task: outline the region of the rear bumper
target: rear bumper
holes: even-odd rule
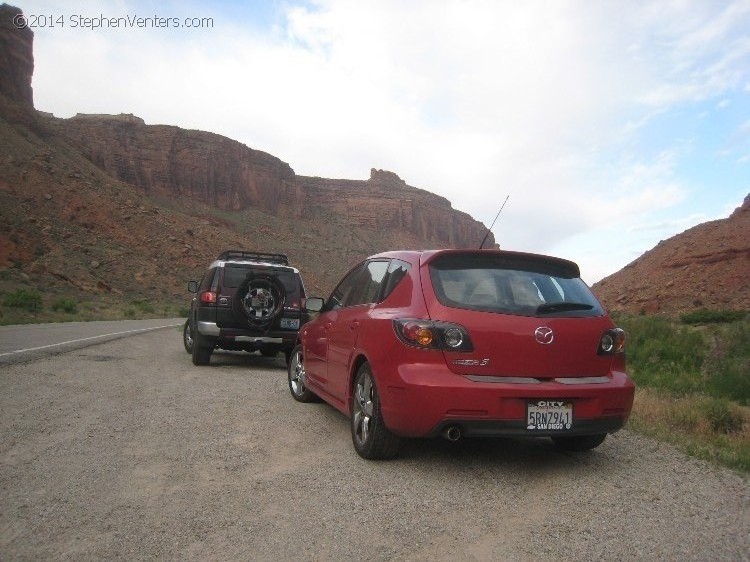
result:
[[[568,379],[537,380],[532,384],[516,378],[514,382],[504,382],[502,377],[490,377],[486,382],[478,377],[456,375],[443,366],[422,364],[401,364],[395,376],[388,377],[380,381],[381,410],[387,427],[395,434],[406,437],[430,437],[438,435],[446,428],[457,425],[465,436],[522,436],[585,435],[615,432],[623,427],[631,412],[635,386],[624,371],[612,371],[605,377],[597,377],[584,384],[571,384]],[[526,430],[526,403],[536,400],[564,400],[573,402],[573,428],[561,431]]]
[[[433,428],[427,437],[436,437],[443,434],[448,429],[454,427],[459,428],[463,437],[471,437],[517,436],[526,437],[548,437],[557,435],[574,436],[609,433],[613,433],[621,429],[627,420],[620,417],[607,417],[591,420],[585,419],[576,421],[575,425],[571,430],[561,431],[529,431],[522,420],[491,420],[469,419],[446,419]]]
[[[249,330],[219,328],[216,323],[205,321],[197,321],[196,326],[199,333],[206,337],[215,338],[219,346],[223,344],[236,345],[240,347],[245,346],[256,346],[277,345],[281,347],[293,347],[297,339],[297,331],[267,331],[262,334]]]

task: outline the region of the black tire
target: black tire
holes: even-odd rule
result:
[[[362,457],[366,459],[388,459],[397,456],[400,443],[400,439],[388,430],[382,417],[376,385],[372,372],[368,363],[364,363],[357,372],[352,389],[351,433],[355,450]]]
[[[290,359],[288,365],[288,378],[289,388],[292,396],[296,401],[306,403],[319,401],[319,398],[306,387],[305,374],[302,346],[298,345],[290,352]]]
[[[214,348],[214,342],[202,335],[193,327],[193,337],[192,361],[195,366],[204,366],[210,364],[210,358]]]
[[[239,288],[237,293],[238,297],[235,301],[236,310],[246,317],[249,325],[259,328],[265,328],[271,325],[276,317],[281,313],[285,300],[286,292],[280,281],[275,277],[261,275],[248,277]]]
[[[578,452],[591,450],[603,443],[607,435],[606,433],[604,434],[600,434],[577,436],[553,436],[552,439],[557,446],[567,451]]]
[[[276,349],[272,349],[260,348],[260,353],[263,357],[272,358],[276,357],[278,352]]]
[[[189,317],[184,324],[183,333],[183,343],[185,350],[188,354],[192,354],[194,341],[193,339],[191,323]]]

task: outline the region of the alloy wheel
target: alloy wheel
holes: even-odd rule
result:
[[[296,351],[291,357],[289,366],[290,372],[290,384],[292,392],[297,396],[302,396],[306,390],[305,379],[305,372],[303,359],[301,351]]]
[[[372,382],[372,378],[370,372],[363,372],[357,381],[355,391],[355,398],[353,406],[353,422],[355,438],[360,445],[365,445],[370,438],[370,432],[374,410],[374,388]]]

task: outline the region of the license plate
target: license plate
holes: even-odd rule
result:
[[[526,412],[527,430],[532,431],[566,431],[572,429],[573,425],[573,403],[569,402],[549,400],[540,400],[538,401],[527,402]]]
[[[299,329],[299,319],[292,319],[282,318],[279,326],[283,329]]]

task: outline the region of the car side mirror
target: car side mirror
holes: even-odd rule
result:
[[[324,303],[324,299],[317,297],[310,297],[306,299],[305,305],[305,309],[309,312],[319,312],[323,309]]]
[[[189,292],[194,293],[196,293],[198,288],[198,282],[194,280],[190,280],[188,284],[188,288]]]

